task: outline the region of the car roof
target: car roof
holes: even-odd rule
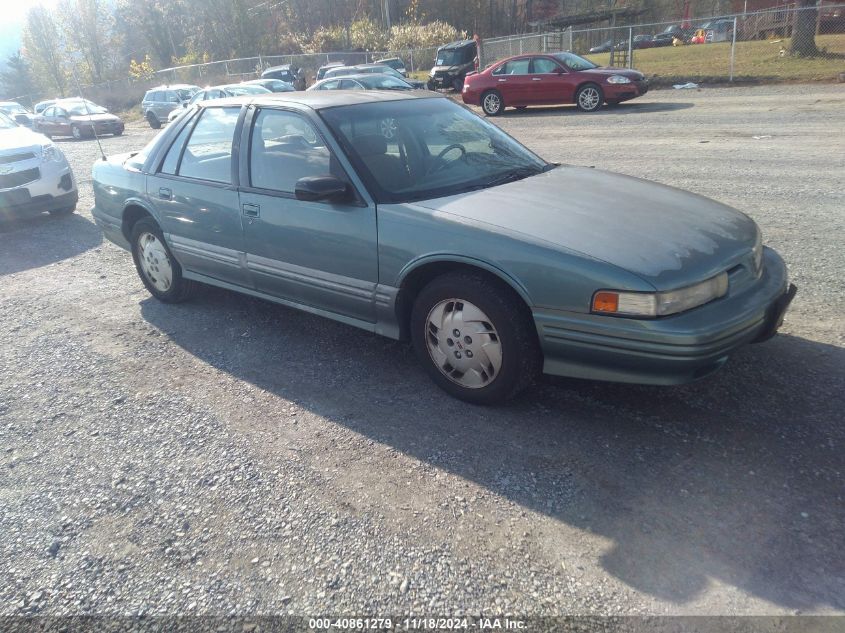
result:
[[[251,104],[261,106],[276,106],[291,104],[315,110],[319,110],[343,106],[371,103],[417,99],[448,98],[438,92],[423,90],[397,92],[392,90],[374,90],[358,91],[352,90],[340,91],[303,91],[240,96],[221,99],[213,101],[215,106]]]
[[[273,71],[280,70],[290,70],[291,66],[291,64],[282,64],[284,65],[280,65],[266,68],[263,72]]]
[[[347,65],[344,62],[340,61],[333,61],[323,65],[319,68],[325,68],[342,67]]]
[[[191,84],[183,84],[174,84],[162,85],[151,88],[146,91],[149,92],[167,90],[185,89],[190,88],[198,88],[198,86]]]
[[[448,50],[461,48],[467,46],[474,44],[474,40],[461,40],[459,41],[455,41],[442,46],[437,50]]]
[[[17,102],[13,101],[0,101],[0,106],[16,105],[20,106],[21,105]]]

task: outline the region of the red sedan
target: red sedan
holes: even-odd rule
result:
[[[590,112],[598,110],[603,103],[614,104],[641,96],[647,92],[649,84],[642,73],[629,69],[600,67],[583,58],[568,52],[562,53],[522,55],[499,61],[481,72],[467,75],[462,92],[463,103],[481,106],[486,115],[493,116],[498,115],[507,107],[525,108],[530,105],[547,105],[575,103],[581,111]]]

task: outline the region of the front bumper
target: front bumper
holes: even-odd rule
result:
[[[544,372],[548,374],[609,381],[665,385],[686,383],[708,375],[723,365],[733,351],[746,344],[765,340],[774,335],[795,292],[795,285],[788,284],[785,264],[775,251],[767,248],[764,252],[764,266],[761,278],[749,288],[684,313],[657,319],[632,319],[540,309],[534,309],[533,314],[544,355]]]
[[[31,162],[38,167],[32,167],[28,164],[22,165],[29,171],[38,170],[38,178],[22,185],[12,188],[0,189],[0,218],[9,217],[24,214],[37,213],[73,207],[78,203],[78,191],[74,177],[67,163],[49,162],[41,163]]]
[[[605,99],[617,101],[623,101],[635,98],[646,94],[649,88],[648,81],[644,79],[640,81],[633,81],[627,84],[605,84],[603,88]]]

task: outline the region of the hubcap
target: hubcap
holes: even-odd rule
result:
[[[395,118],[387,118],[382,120],[380,124],[381,132],[385,139],[389,140],[394,138],[396,134],[397,130],[397,124]]]
[[[155,235],[148,233],[143,233],[138,240],[138,253],[142,271],[150,283],[158,290],[166,293],[172,285],[172,268],[170,260],[164,246]]]
[[[426,339],[428,351],[433,362],[448,379],[463,387],[474,389],[481,388],[491,383],[495,379],[502,367],[502,350],[498,333],[485,313],[472,303],[459,299],[447,299],[436,304],[429,313],[426,322]]]
[[[79,139],[81,136],[81,132],[79,128],[73,126],[72,130],[72,134],[74,138]]]
[[[486,111],[490,113],[494,113],[498,111],[500,106],[500,98],[495,94],[490,93],[486,96],[484,100],[484,106]]]
[[[597,89],[590,87],[582,91],[579,96],[579,103],[584,109],[591,110],[596,108],[599,103],[599,94]]]

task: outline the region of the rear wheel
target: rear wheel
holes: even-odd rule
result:
[[[501,93],[496,90],[489,90],[481,96],[481,107],[485,114],[489,116],[498,116],[504,109],[504,104]]]
[[[146,120],[152,129],[161,129],[161,123],[153,112],[148,112],[146,116]]]
[[[160,301],[167,303],[177,303],[188,299],[195,292],[196,282],[184,278],[179,264],[172,255],[164,239],[161,229],[151,217],[144,217],[135,223],[131,232],[132,255],[138,273],[149,292]]]
[[[604,100],[603,94],[601,89],[598,85],[590,83],[582,86],[577,90],[575,102],[577,106],[581,111],[588,112],[595,112],[600,108]]]
[[[71,133],[74,139],[79,140],[83,139],[83,134],[81,129],[77,125],[73,125],[71,128]]]
[[[435,383],[451,395],[471,403],[488,405],[508,401],[531,384],[540,371],[541,356],[534,326],[521,299],[506,284],[479,272],[454,272],[436,278],[421,291],[414,304],[411,319],[412,338],[416,354]]]

